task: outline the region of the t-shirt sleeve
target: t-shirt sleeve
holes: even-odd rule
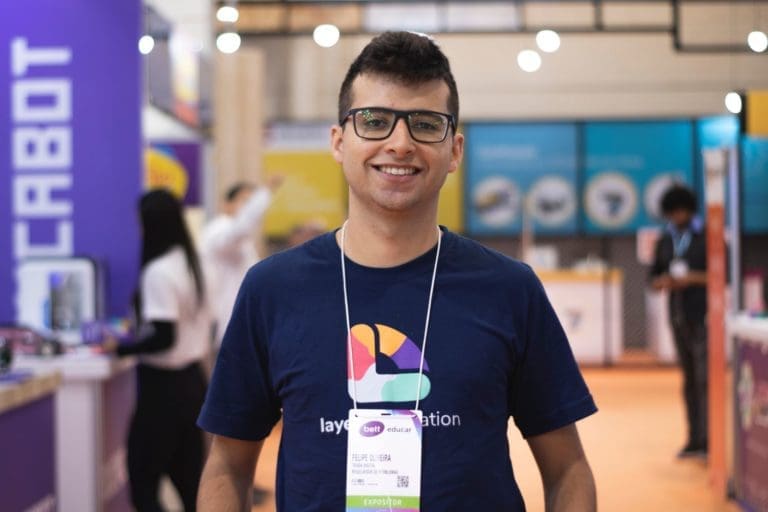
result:
[[[530,279],[528,284],[529,296],[527,315],[520,317],[527,324],[519,328],[520,337],[517,358],[510,391],[510,413],[524,437],[539,435],[565,426],[596,412],[596,406],[577,365],[565,333],[554,311],[538,278],[530,270]]]
[[[142,313],[142,318],[146,321],[152,321],[156,320],[165,321],[176,321],[179,317],[179,302],[174,285],[173,281],[169,273],[164,272],[160,266],[148,265],[142,275],[141,282],[142,299],[141,303]]]
[[[244,440],[261,440],[267,436],[280,417],[280,402],[271,383],[269,368],[269,357],[263,317],[259,307],[260,299],[255,290],[254,281],[258,280],[251,269],[244,280],[237,297],[230,321],[225,332],[202,410],[197,423],[202,429],[214,434]]]

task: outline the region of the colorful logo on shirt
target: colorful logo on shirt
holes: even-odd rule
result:
[[[361,403],[384,402],[411,402],[416,400],[419,380],[419,369],[421,354],[419,347],[406,335],[394,328],[379,323],[372,326],[365,324],[356,324],[350,330],[352,357],[354,368],[354,381],[352,377],[352,368],[348,368],[348,390],[350,397],[354,397],[356,392],[357,401]],[[429,394],[431,387],[429,377],[423,374],[419,399],[423,399]],[[423,369],[425,373],[430,370],[425,359]]]

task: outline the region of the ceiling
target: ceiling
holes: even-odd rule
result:
[[[564,33],[668,33],[672,39],[675,49],[682,52],[749,52],[744,43],[744,35],[757,27],[768,32],[768,0],[590,0],[440,1],[404,1],[398,2],[379,0],[337,1],[301,1],[219,0],[214,3],[213,13],[221,5],[237,5],[240,14],[238,21],[232,24],[215,21],[214,32],[236,30],[245,40],[267,37],[308,36],[320,23],[333,23],[344,35],[371,34],[394,29],[416,30],[429,33],[486,34],[525,34],[548,28]]]

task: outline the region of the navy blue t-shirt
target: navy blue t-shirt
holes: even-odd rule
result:
[[[539,280],[529,267],[444,228],[425,357],[421,407],[423,414],[422,511],[525,510],[513,473],[507,439],[508,419],[511,415],[525,438],[563,427],[597,411],[594,402],[580,374],[565,335]],[[278,511],[344,511],[347,434],[344,424],[352,405],[339,248],[331,232],[301,246],[269,257],[251,268],[242,285],[224,338],[198,425],[208,432],[237,439],[258,440],[265,438],[282,415],[283,429],[278,461],[276,498]],[[352,339],[359,408],[407,409],[415,407],[417,377],[431,277],[436,252],[436,247],[410,262],[393,268],[368,268],[346,260]]]

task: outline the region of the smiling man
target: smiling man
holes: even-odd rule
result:
[[[531,447],[543,479],[548,511],[594,511],[595,485],[574,423],[597,410],[576,364],[563,331],[538,279],[529,267],[436,225],[439,192],[448,174],[457,170],[464,151],[464,136],[457,132],[459,105],[457,89],[447,58],[431,38],[408,32],[392,32],[375,37],[350,66],[339,95],[339,122],[331,131],[332,153],[343,169],[349,188],[349,218],[340,229],[264,260],[250,270],[243,283],[225,335],[199,425],[215,435],[198,497],[200,510],[249,510],[248,494],[262,442],[282,415],[283,427],[277,474],[277,510],[282,511],[396,510],[411,511],[524,511],[523,500],[514,478],[507,440],[507,423],[511,416]]]

